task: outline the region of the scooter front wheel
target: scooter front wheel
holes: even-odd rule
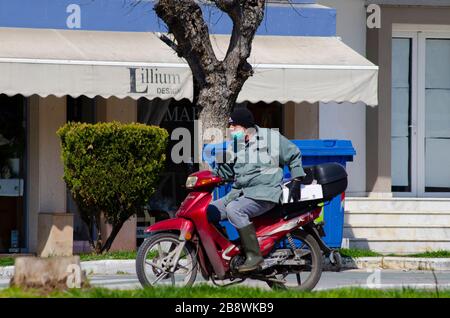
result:
[[[136,270],[139,281],[143,287],[157,286],[161,285],[182,287],[191,286],[195,281],[198,269],[195,251],[190,242],[178,240],[178,235],[170,233],[158,233],[144,240],[137,253],[136,266]]]

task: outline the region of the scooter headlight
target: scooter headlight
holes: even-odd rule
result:
[[[199,177],[193,176],[189,176],[187,179],[186,184],[186,188],[190,189],[194,188],[197,182],[198,178]]]

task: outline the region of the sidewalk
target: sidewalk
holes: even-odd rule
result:
[[[342,270],[359,269],[383,269],[411,271],[423,270],[428,271],[432,270],[437,271],[450,271],[450,258],[421,258],[399,257],[364,257],[362,258],[343,258],[343,263]],[[87,275],[108,275],[127,274],[136,275],[135,266],[135,260],[101,260],[99,261],[89,261],[81,262],[82,270],[85,270]],[[0,268],[0,278],[5,279],[13,276],[14,270],[14,266],[5,266]],[[331,271],[332,269],[327,259],[324,268],[325,271]]]
[[[397,270],[405,270],[450,271],[450,258],[426,258],[404,257],[393,257],[388,256],[384,257],[366,257],[356,258],[344,257],[342,260],[342,270],[355,269],[366,269],[373,268]],[[332,270],[328,259],[327,259],[323,270]]]

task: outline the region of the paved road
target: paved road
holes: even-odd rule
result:
[[[384,289],[391,288],[399,288],[408,286],[415,288],[435,288],[435,279],[432,273],[428,271],[399,271],[387,270],[371,272],[363,270],[351,270],[338,273],[330,272],[324,272],[319,283],[314,290],[322,290],[346,287],[357,287],[355,286]],[[140,285],[135,275],[125,275],[106,275],[102,276],[98,275],[90,276],[91,285],[96,286],[114,289],[129,289],[140,288]],[[440,289],[450,289],[450,271],[446,272],[435,272],[438,283]],[[258,281],[246,281],[244,285],[251,286],[256,286],[264,288],[268,288],[266,284]],[[0,288],[4,288],[8,286],[8,279],[0,279]],[[205,281],[199,276],[196,281],[200,283]],[[293,283],[294,278],[288,280]]]

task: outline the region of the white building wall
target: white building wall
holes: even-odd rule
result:
[[[366,192],[366,105],[359,103],[356,104],[346,103],[339,104],[335,103],[320,103],[319,110],[319,139],[346,139],[351,140],[357,153],[353,162],[347,163],[347,168],[349,175],[349,184],[347,192],[349,196],[363,196]],[[319,4],[334,8],[337,10],[337,36],[341,37],[343,42],[365,57],[366,47],[366,9],[364,4],[365,0],[317,0]]]

